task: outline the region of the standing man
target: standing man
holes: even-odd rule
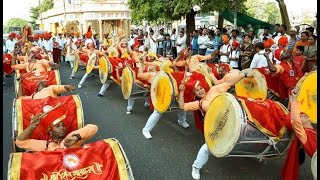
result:
[[[173,27],[171,37],[170,37],[172,44],[172,50],[171,48],[173,55],[174,60],[177,56],[177,51],[176,42],[178,37],[176,31],[175,27],[174,29]]]
[[[269,39],[270,38],[272,38],[272,36],[269,31],[270,31],[270,28],[269,27],[265,27],[264,29],[264,33],[259,36],[259,42],[263,42],[263,38],[266,37]]]
[[[100,42],[98,36],[97,38],[98,34],[94,34],[93,36],[95,43],[95,49],[98,50],[100,49]]]
[[[158,44],[157,50],[157,54],[161,55],[162,57],[163,55],[163,48],[164,34],[163,35],[164,31],[162,27],[159,31],[159,35],[158,35],[156,40]]]
[[[58,36],[57,41],[59,45],[59,52],[60,62],[63,62],[64,60],[64,56],[61,54],[63,53],[61,53],[65,46],[64,39],[65,38],[63,38],[61,33],[59,33]]]
[[[193,30],[193,36],[191,41],[192,47],[192,55],[194,55],[198,54],[199,50],[198,40],[199,34],[197,30]]]
[[[15,37],[15,32],[14,34],[13,32],[9,34],[9,38],[6,42],[5,44],[6,46],[7,52],[8,54],[12,54],[13,51],[16,43],[16,40],[14,39]]]
[[[177,50],[177,54],[180,54],[181,50],[186,48],[187,47],[186,44],[186,40],[187,36],[183,33],[185,32],[181,30],[179,33],[179,37],[177,39],[177,44],[176,42]]]
[[[156,54],[157,52],[157,48],[158,44],[157,46],[157,40],[156,42],[157,37],[158,36],[154,35],[154,31],[152,30],[151,29],[149,33],[150,43],[150,51],[151,51]]]
[[[207,28],[203,28],[202,35],[198,37],[199,53],[201,55],[205,55],[207,47],[206,45],[208,40],[209,40],[207,34]]]

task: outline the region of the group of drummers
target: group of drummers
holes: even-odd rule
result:
[[[202,145],[192,165],[192,177],[200,180],[200,170],[207,162],[210,154],[219,157],[255,157],[260,159],[287,154],[281,174],[282,179],[298,179],[298,170],[302,148],[311,158],[316,159],[317,149],[317,131],[312,124],[316,124],[317,91],[315,86],[317,70],[303,74],[300,69],[296,68],[291,53],[284,48],[280,53],[280,64],[274,64],[267,52],[258,55],[264,56],[267,62],[259,62],[268,65],[252,69],[234,69],[227,63],[206,63],[210,60],[216,59],[219,54],[219,49],[208,55],[193,55],[190,48],[183,49],[174,60],[170,55],[163,57],[152,52],[146,47],[143,51],[139,51],[140,44],[137,38],[129,51],[127,40],[124,35],[107,46],[97,50],[89,27],[85,41],[76,41],[75,46],[67,42],[67,53],[71,53],[76,56],[71,65],[71,74],[70,79],[74,79],[80,65],[85,66],[85,73],[78,84],[77,88],[82,88],[87,78],[97,70],[99,79],[102,85],[97,97],[102,97],[111,83],[115,83],[120,86],[124,98],[128,100],[126,113],[130,115],[133,111],[135,99],[141,98],[145,99],[144,106],[153,110],[142,130],[143,136],[147,139],[152,139],[151,132],[165,112],[178,112],[178,125],[188,129],[186,111],[194,111],[195,126],[203,133],[206,144]],[[60,85],[59,65],[53,62],[50,55],[37,46],[27,46],[28,39],[24,38],[16,44],[12,54],[3,55],[3,64],[9,64],[16,74],[15,81],[17,99],[27,104],[31,100],[39,100],[38,112],[30,117],[26,116],[27,122],[23,122],[23,128],[17,135],[15,143],[19,148],[35,151],[47,150],[52,151],[60,148],[79,147],[96,133],[98,129],[97,125],[89,124],[84,127],[77,125],[66,125],[80,116],[72,116],[63,107],[68,107],[66,101],[55,101],[51,98],[59,98],[60,93],[76,90],[74,85]],[[34,133],[46,133],[46,138],[41,140],[32,138]],[[57,103],[49,106],[42,106],[48,101]],[[256,48],[258,53],[261,48],[258,44]],[[316,179],[316,173],[312,169],[312,174]],[[76,98],[72,98],[76,105]]]

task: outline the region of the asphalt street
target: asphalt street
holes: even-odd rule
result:
[[[135,178],[137,180],[191,180],[191,166],[197,155],[199,149],[205,141],[201,133],[196,129],[192,113],[189,111],[187,116],[190,127],[187,129],[180,127],[177,122],[177,113],[173,112],[164,114],[159,122],[152,132],[153,139],[148,140],[144,138],[141,131],[152,111],[144,107],[142,99],[136,101],[133,112],[130,116],[126,114],[127,101],[123,98],[120,87],[114,83],[108,89],[104,97],[98,99],[97,97],[101,84],[97,76],[89,76],[82,88],[71,93],[74,94],[79,94],[81,98],[84,112],[85,124],[91,123],[96,124],[99,128],[98,133],[88,142],[92,142],[108,138],[116,138],[122,145],[127,156]],[[203,168],[201,172],[201,180],[208,180],[212,179],[219,180],[234,180],[238,179],[249,180],[275,180],[280,179],[280,172],[284,161],[284,157],[259,161],[258,159],[252,158],[217,158],[211,155],[208,162]],[[4,171],[3,179],[7,179],[8,162],[10,153],[12,153],[12,104],[14,96],[13,77],[6,77],[3,92],[3,164]],[[71,70],[67,64],[63,62],[60,68],[60,72],[62,84],[72,84],[77,85],[85,72],[83,70],[77,72],[74,80],[69,80]],[[300,179],[309,180],[313,179],[310,166],[310,158],[306,154],[306,160],[299,170]]]

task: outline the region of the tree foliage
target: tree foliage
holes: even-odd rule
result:
[[[270,23],[270,24],[281,23],[281,16],[279,8],[275,2],[266,2],[262,0],[247,0],[246,4],[245,2],[246,11],[245,9],[245,14],[246,14],[257,19]]]
[[[12,18],[10,19],[5,23],[4,28],[3,27],[4,32],[9,33],[10,29],[18,27],[22,27],[28,24],[28,21],[25,20],[20,18]]]
[[[39,18],[40,14],[52,8],[53,8],[54,4],[54,0],[45,0],[41,2],[40,5],[39,5],[35,7],[31,7],[30,9],[31,17],[31,22],[30,20],[31,25],[35,28],[37,19]]]

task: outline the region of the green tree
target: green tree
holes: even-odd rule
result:
[[[12,27],[13,28],[22,27],[28,24],[28,21],[25,20],[20,18],[12,18],[8,20],[5,24],[4,28],[4,32],[7,32],[8,33]]]
[[[189,45],[190,40],[189,36],[193,29],[195,29],[195,16],[197,12],[193,11],[193,6],[196,5],[200,6],[202,13],[207,13],[212,11],[216,11],[223,12],[226,8],[230,7],[231,4],[229,0],[129,0],[128,3],[130,10],[131,8],[132,19],[135,21],[140,21],[145,20],[149,22],[155,22],[160,19],[165,19],[166,22],[175,20],[179,20],[185,17],[186,21],[187,41],[187,45]],[[243,2],[247,0],[236,0],[236,7],[241,7]]]
[[[55,0],[44,0],[40,3],[41,4],[35,7],[31,7],[30,9],[31,15],[31,20],[30,22],[33,27],[34,28],[35,28],[37,19],[39,18],[40,14],[48,10],[53,8],[54,4],[53,1]]]
[[[285,0],[276,0],[278,3],[280,11],[281,16],[282,24],[285,24],[287,27],[287,34],[291,28],[291,26],[287,10],[286,5],[284,1]]]
[[[281,22],[281,15],[279,9],[280,8],[276,5],[277,4],[273,2],[270,2],[266,3],[266,4],[264,8],[264,13],[266,18],[266,22],[270,23],[271,24],[275,24],[275,22]]]

